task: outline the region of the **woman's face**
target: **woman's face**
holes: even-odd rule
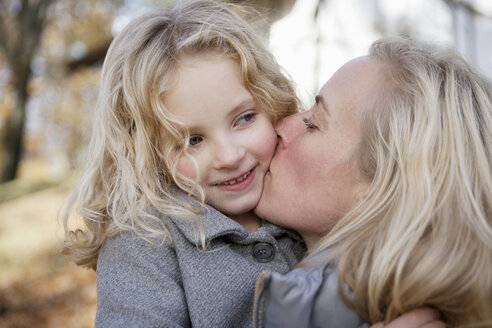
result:
[[[337,221],[355,205],[361,193],[365,191],[369,183],[362,175],[357,165],[355,152],[360,140],[360,121],[358,111],[363,103],[372,97],[372,91],[377,81],[377,71],[381,64],[368,57],[361,57],[343,65],[321,89],[313,106],[309,111],[293,115],[279,122],[275,127],[279,137],[277,149],[270,166],[270,170],[265,177],[263,193],[255,212],[260,216],[275,223],[298,231],[305,239],[308,247],[328,232]]]

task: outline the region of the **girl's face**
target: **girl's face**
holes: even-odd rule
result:
[[[189,56],[180,59],[180,64],[170,89],[165,93],[164,104],[184,125],[191,132],[188,147],[188,156],[183,156],[179,159],[178,172],[194,180],[198,175],[198,182],[205,192],[205,201],[225,214],[236,215],[246,213],[256,206],[262,193],[264,176],[268,169],[276,143],[276,135],[269,117],[257,108],[253,98],[243,85],[239,63],[225,56],[216,54]],[[196,168],[189,156],[196,160]]]

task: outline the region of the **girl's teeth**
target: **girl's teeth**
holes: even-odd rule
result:
[[[242,176],[237,179],[229,181],[222,183],[224,185],[231,185],[242,181],[248,177],[250,173],[251,172],[248,172],[246,173]]]

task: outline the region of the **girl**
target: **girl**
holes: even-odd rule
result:
[[[251,325],[253,294],[256,279],[264,269],[285,273],[297,263],[306,249],[297,234],[259,220],[252,212],[261,195],[263,182],[276,142],[272,122],[297,111],[297,100],[291,82],[281,73],[280,68],[249,26],[234,11],[234,6],[212,1],[179,1],[169,9],[154,12],[132,22],[113,41],[103,65],[100,93],[96,107],[92,138],[90,142],[87,167],[72,194],[63,220],[66,233],[65,254],[74,254],[77,264],[97,269],[98,302],[95,326],[238,327]],[[74,204],[85,225],[83,230],[73,226],[70,211]]]

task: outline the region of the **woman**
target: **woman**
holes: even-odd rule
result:
[[[277,124],[279,143],[256,213],[276,223],[298,231],[305,240],[310,253],[305,265],[286,275],[266,274],[260,282],[256,300],[255,321],[258,326],[275,327],[287,322],[293,326],[328,325],[326,320],[336,314],[335,328],[362,319],[369,322],[388,321],[405,312],[426,305],[440,311],[443,321],[454,326],[492,327],[492,86],[478,75],[457,54],[401,39],[375,41],[368,56],[355,59],[346,64],[322,87],[315,104],[309,111],[294,115]]]

